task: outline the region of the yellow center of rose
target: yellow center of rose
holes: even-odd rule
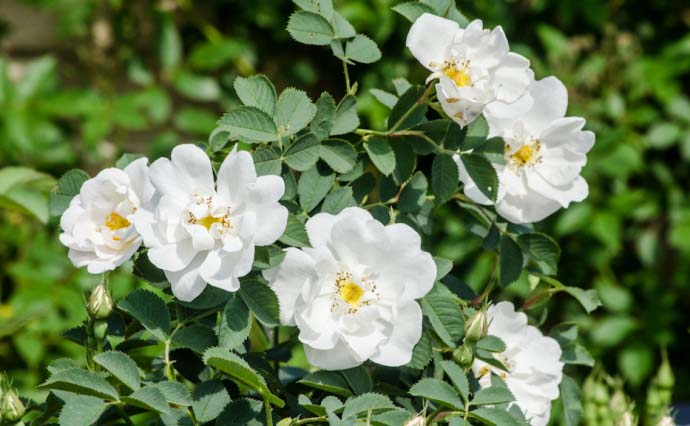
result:
[[[458,69],[455,65],[451,65],[443,69],[445,75],[453,81],[459,87],[463,87],[467,86],[471,84],[471,79],[465,67]]]
[[[519,167],[529,165],[533,165],[540,161],[540,157],[539,153],[541,145],[539,141],[532,141],[534,142],[527,143],[523,145],[516,151],[510,155],[510,161],[515,165]],[[507,145],[505,150],[509,151],[511,147]]]
[[[362,297],[365,293],[363,289],[352,281],[349,281],[343,284],[339,289],[339,294],[341,298],[351,306],[360,306]]]
[[[225,218],[223,217],[219,217],[207,216],[198,220],[197,223],[202,226],[209,230],[214,223],[222,224],[223,223]]]
[[[128,220],[117,213],[112,211],[105,219],[104,225],[112,231],[115,231],[129,227],[132,224]]]

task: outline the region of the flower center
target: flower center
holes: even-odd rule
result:
[[[115,212],[112,212],[105,218],[104,225],[112,231],[115,231],[129,227],[131,224],[127,219]]]
[[[470,75],[468,74],[466,65],[459,69],[453,64],[451,64],[443,69],[444,74],[453,81],[459,87],[464,87],[472,84]]]
[[[539,140],[533,140],[523,144],[518,150],[517,150],[510,155],[511,147],[508,143],[505,147],[508,159],[510,163],[518,167],[531,166],[539,162],[541,158],[540,154],[541,144]]]
[[[336,291],[331,308],[331,312],[338,312],[346,314],[354,314],[361,308],[365,306],[369,306],[372,302],[380,298],[374,281],[363,275],[360,280],[356,282],[350,272],[337,272],[335,281]]]
[[[352,281],[348,281],[348,282],[340,287],[339,292],[340,297],[351,306],[358,306],[361,302],[362,297],[364,294],[364,290],[359,286]]]
[[[223,220],[223,217],[219,217],[207,216],[198,220],[197,223],[202,226],[209,230],[214,223],[222,224]]]

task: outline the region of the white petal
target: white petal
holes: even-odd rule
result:
[[[458,24],[454,21],[436,16],[428,13],[423,13],[413,24],[407,36],[406,45],[410,50],[413,56],[425,67],[431,70],[434,64],[441,64],[444,59],[446,49],[453,41],[459,29]]]
[[[257,226],[257,231],[254,237],[255,245],[262,246],[272,244],[282,235],[286,228],[288,212],[289,211],[277,201],[284,195],[284,182],[282,178],[278,176],[262,176],[257,179],[250,196],[256,214]]]
[[[458,89],[454,85],[450,84],[448,79],[442,78],[436,86],[437,95],[444,112],[453,120],[463,128],[475,120],[481,113],[486,103],[474,100],[459,93]]]
[[[148,158],[141,158],[134,161],[125,167],[124,171],[129,177],[131,187],[137,195],[141,203],[144,204],[154,196],[155,188],[151,182],[149,177]]]
[[[295,325],[294,317],[295,305],[304,287],[308,281],[316,279],[315,266],[313,259],[309,256],[300,250],[295,248],[287,248],[285,257],[280,265],[274,268],[264,270],[262,274],[278,297],[280,304],[280,314],[281,322],[286,325]]]
[[[504,60],[509,51],[509,47],[507,39],[500,25],[489,31],[483,30],[481,20],[474,20],[468,25],[463,34],[462,43],[468,46],[468,56],[472,64],[477,64],[485,68],[490,68],[495,67]]]
[[[543,196],[534,191],[529,191],[527,195],[523,196],[518,196],[507,194],[496,204],[496,210],[499,215],[513,223],[518,224],[532,223],[540,221],[557,211],[561,206],[558,202]]]
[[[343,342],[338,341],[332,349],[324,350],[315,349],[306,344],[304,346],[305,354],[310,364],[325,370],[341,370],[355,367],[362,364],[363,361],[359,360]]]
[[[198,253],[193,247],[191,239],[187,239],[171,244],[162,245],[157,247],[150,247],[148,251],[149,260],[157,267],[165,271],[179,271],[188,266]]]
[[[234,207],[244,202],[250,185],[257,181],[255,166],[251,155],[245,151],[237,151],[235,146],[223,162],[218,172],[217,187],[218,195],[224,199]]]
[[[559,147],[552,149],[544,149],[542,152],[542,161],[529,171],[528,175],[535,173],[539,175],[550,184],[556,186],[561,186],[570,185],[579,175],[583,167],[586,163],[586,155],[574,152],[564,148]]]
[[[525,57],[511,52],[507,54],[502,63],[493,70],[494,78],[494,87],[496,98],[501,101],[509,103],[515,102],[519,98],[524,95],[530,83],[530,75],[528,71],[530,63]]]
[[[414,347],[420,339],[422,334],[422,312],[417,302],[411,302],[404,306],[399,308],[393,325],[392,333],[385,342],[378,347],[378,352],[370,359],[378,364],[395,367],[404,365],[410,362],[412,355],[412,351]]]
[[[552,76],[533,82],[530,88],[530,94],[534,99],[533,108],[521,118],[532,135],[538,135],[550,125],[552,121],[564,117],[566,112],[568,101],[568,96],[566,88],[560,80],[555,77]]]
[[[151,181],[157,190],[163,197],[167,195],[179,199],[187,200],[193,190],[190,184],[182,175],[178,174],[172,162],[166,158],[159,158],[150,165],[149,170],[149,174]]]
[[[571,202],[584,200],[588,194],[588,187],[585,180],[582,177],[578,176],[568,184],[559,186],[553,185],[548,182],[538,173],[527,173],[528,184],[531,188],[542,196],[558,202],[564,208],[568,207]]]
[[[328,244],[331,238],[331,231],[334,224],[346,217],[353,217],[358,221],[374,220],[369,212],[363,209],[356,207],[351,207],[343,210],[336,215],[325,213],[320,213],[313,216],[306,222],[305,226],[312,247],[315,247]]]
[[[188,182],[188,187],[193,192],[199,192],[203,194],[210,194],[214,189],[213,171],[210,159],[201,148],[191,144],[183,144],[174,148],[171,154],[171,159],[176,173],[180,174],[183,179]]]
[[[189,302],[194,300],[205,288],[206,284],[199,274],[199,270],[201,265],[205,259],[205,254],[198,254],[187,267],[177,272],[164,270],[166,277],[171,284],[171,289],[174,296],[182,301]]]
[[[338,338],[337,329],[338,325],[331,314],[332,298],[327,295],[325,296],[320,296],[311,301],[295,311],[295,322],[300,331],[299,338],[300,341],[314,348],[325,350],[333,348],[337,344]]]
[[[246,276],[250,272],[254,257],[254,246],[250,244],[238,251],[232,252],[227,252],[223,250],[214,250],[210,251],[204,263],[200,269],[200,274],[205,281],[212,285],[232,292],[237,290],[240,286],[236,278]]]

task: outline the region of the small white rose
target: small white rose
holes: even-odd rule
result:
[[[497,27],[492,30],[484,29],[481,20],[474,20],[464,29],[459,28],[458,24],[451,20],[426,13],[418,18],[412,26],[408,34],[406,44],[417,60],[432,73],[427,81],[438,78],[439,82],[436,86],[438,98],[446,114],[463,127],[469,124],[482,113],[486,105],[493,102],[504,103],[514,102],[525,93],[530,81],[529,61],[521,55],[510,52],[508,42],[501,27]]]
[[[336,215],[319,213],[305,223],[312,248],[287,248],[284,261],[277,267],[262,272],[280,299],[281,323],[288,325],[297,325],[300,331],[299,338],[304,345],[309,362],[323,369],[336,370],[354,367],[369,359],[379,364],[390,366],[400,366],[410,362],[413,348],[422,336],[422,311],[416,300],[430,291],[436,277],[436,266],[430,254],[421,250],[421,238],[410,226],[402,224],[382,225],[364,209],[353,207],[344,210]]]
[[[287,221],[287,209],[278,203],[284,192],[284,181],[278,176],[257,176],[253,160],[248,152],[233,150],[222,163],[215,183],[210,159],[199,147],[188,144],[174,147],[170,160],[162,157],[150,166],[151,181],[160,194],[160,200],[154,208],[140,210],[135,217],[135,226],[143,237],[150,261],[164,272],[171,285],[173,294],[180,300],[190,301],[196,298],[208,284],[233,292],[239,289],[239,278],[249,273],[253,264],[255,246],[264,246],[274,243],[284,232]]]
[[[73,198],[67,210],[63,213],[60,223],[63,232],[60,236],[60,241],[69,248],[69,257],[75,266],[80,267],[86,266],[89,273],[97,274],[114,269],[129,259],[141,244],[142,239],[133,225],[133,218],[138,210],[145,207],[153,199],[155,191],[149,179],[147,159],[143,158],[130,163],[124,170],[113,168],[103,169],[98,175],[84,183],[78,195]]]
[[[499,186],[495,208],[499,215],[514,223],[528,223],[540,221],[562,208],[567,208],[571,202],[584,200],[588,194],[588,185],[580,173],[587,160],[586,154],[593,146],[595,137],[591,131],[584,131],[585,119],[578,117],[565,117],[567,105],[567,91],[561,82],[553,76],[531,83],[529,95],[507,108],[515,110],[499,117],[486,110],[485,114],[489,127],[489,137],[501,137],[504,143],[504,160],[492,162],[498,176]],[[477,203],[492,204],[490,200],[481,192],[468,174],[458,155],[455,159],[459,169],[460,180],[464,183],[464,193]]]
[[[515,404],[521,409],[531,426],[546,426],[550,417],[551,401],[558,398],[564,364],[560,360],[562,352],[556,340],[545,336],[535,327],[527,324],[527,317],[524,313],[516,312],[512,303],[502,302],[490,307],[487,311],[489,321],[488,334],[501,338],[506,345],[506,351],[494,356],[508,369],[508,373],[477,358],[471,367],[482,388],[491,386],[491,372],[502,378],[516,399]]]

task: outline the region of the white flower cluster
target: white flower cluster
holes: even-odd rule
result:
[[[484,29],[481,20],[474,20],[463,30],[453,21],[429,14],[422,14],[413,25],[407,37],[407,46],[415,57],[432,72],[428,79],[439,79],[436,88],[439,102],[448,116],[464,127],[483,114],[489,126],[489,137],[501,137],[504,143],[504,156],[499,160],[491,160],[499,181],[498,194],[495,201],[490,200],[479,189],[466,170],[459,155],[455,156],[465,194],[479,204],[495,204],[496,212],[513,223],[527,223],[539,221],[575,201],[581,201],[588,196],[588,185],[579,174],[586,162],[586,154],[594,145],[594,133],[582,130],[586,121],[578,117],[565,117],[567,106],[567,92],[563,84],[553,76],[536,81],[528,60],[522,56],[509,51],[508,42],[500,26],[492,30]]]

